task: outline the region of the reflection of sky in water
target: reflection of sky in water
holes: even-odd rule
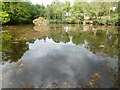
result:
[[[101,61],[105,59],[106,58],[98,58],[91,52],[82,46],[76,45],[71,42],[65,44],[63,43],[56,43],[51,39],[46,39],[46,41],[45,42],[42,38],[41,40],[37,40],[33,43],[35,44],[29,44],[29,51],[27,51],[21,59],[24,63],[24,65],[22,66],[18,66],[17,64],[13,63],[12,64],[6,63],[3,66],[3,87],[19,87],[20,85],[21,84],[26,83],[30,83],[35,85],[36,86],[40,85],[38,84],[49,85],[51,82],[56,81],[60,84],[64,82],[69,82],[72,84],[70,85],[81,84],[86,84],[90,79],[90,75],[97,72],[102,72]],[[107,76],[104,75],[106,75],[104,71],[103,73],[100,73],[104,76],[103,79],[104,80],[102,84],[103,87],[109,87],[112,83],[109,81]]]

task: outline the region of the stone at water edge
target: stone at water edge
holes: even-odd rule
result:
[[[43,18],[43,17],[39,17],[33,20],[33,22],[34,24],[39,26],[42,25],[47,25],[48,24],[46,19]]]

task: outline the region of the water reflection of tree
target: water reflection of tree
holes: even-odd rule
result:
[[[70,41],[69,34],[66,32],[61,32],[63,33],[54,34],[49,37],[52,38],[55,42],[60,43],[61,42],[66,43]]]
[[[29,45],[25,43],[27,42],[15,42],[17,43],[12,42],[8,51],[3,51],[2,54],[2,60],[5,61],[15,62],[19,60],[28,49],[29,51]]]
[[[77,45],[81,45],[85,43],[84,42],[85,38],[84,38],[82,33],[78,33],[77,31],[77,33],[71,32],[73,34],[71,34],[73,38],[72,41],[73,43]]]
[[[27,50],[29,50],[29,46],[26,42],[26,41],[13,42],[12,39],[13,35],[12,37],[12,33],[9,32],[11,31],[5,30],[4,29],[2,36],[2,59],[3,63],[5,61],[15,62],[19,60],[17,59],[20,59]]]
[[[95,35],[93,34],[95,33],[90,32],[72,31],[72,30],[69,32],[64,32],[66,31],[56,34],[54,34],[48,37],[51,38],[56,42],[59,43],[61,42],[66,43],[70,41],[70,37],[72,37],[72,42],[77,45],[83,45],[84,43],[85,47],[85,48],[89,49],[91,51],[96,54],[97,53],[102,54],[104,56],[108,56],[115,57],[113,56],[117,57],[117,37],[116,37],[117,35],[116,30],[113,30],[113,32],[110,32],[110,30],[106,36],[106,31],[104,30],[100,32]]]
[[[45,39],[46,37],[51,38],[56,42],[59,43],[61,42],[66,43],[70,42],[70,37],[72,37],[72,42],[77,45],[83,45],[84,43],[85,48],[89,49],[91,51],[96,54],[97,53],[98,53],[104,56],[109,56],[113,57],[118,55],[117,52],[117,46],[118,40],[116,36],[117,36],[117,30],[116,32],[115,28],[103,28],[97,27],[99,28],[93,27],[98,30],[103,30],[95,35],[92,31],[91,33],[89,30],[84,32],[80,26],[72,27],[74,26],[64,25],[65,26],[59,25],[55,25],[57,26],[52,25],[49,27],[50,31],[48,30],[50,33],[51,34],[46,34],[44,35],[40,38],[39,39],[43,38]],[[3,60],[7,61],[8,59],[11,60],[16,61],[21,58],[20,57],[29,48],[27,44],[26,45],[26,41],[30,43],[34,43],[35,39],[31,40],[28,41],[27,39],[19,41],[12,42],[12,34],[6,30],[3,34],[3,38],[2,44]],[[90,27],[90,30],[92,30],[92,27]],[[31,34],[30,37],[32,34],[31,32]],[[66,30],[67,28],[67,32]],[[12,56],[9,56],[10,55]],[[6,57],[7,56],[9,57]]]

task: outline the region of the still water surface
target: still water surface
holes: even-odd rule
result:
[[[12,26],[4,27],[2,33],[3,33],[2,48],[2,64],[3,62],[2,69],[2,87],[5,88],[21,88],[34,87],[38,88],[39,87],[63,87],[67,88],[74,87],[105,87],[103,88],[117,87],[117,78],[118,56],[117,48],[118,40],[118,27],[102,26],[91,26],[71,25],[67,25],[57,24],[55,25],[51,25],[44,27],[35,26],[31,25],[24,25]]]

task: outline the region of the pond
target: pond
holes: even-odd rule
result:
[[[117,78],[118,76],[118,50],[117,46],[118,44],[118,31],[119,27],[107,26],[94,26],[88,25],[82,26],[84,25],[68,24],[69,25],[65,24],[66,25],[60,24],[52,24],[50,25],[41,27],[39,26],[27,25],[7,26],[3,27],[2,34],[2,75],[0,75],[0,79],[2,80],[2,87],[5,88],[34,88],[32,87],[39,88],[55,88],[59,87],[60,88],[68,88],[79,87],[77,88],[86,87],[100,87],[105,88],[118,87],[118,82]]]

